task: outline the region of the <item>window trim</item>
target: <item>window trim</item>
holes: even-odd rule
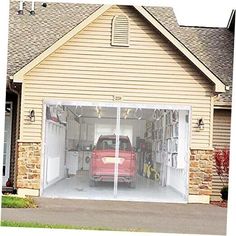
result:
[[[124,14],[117,14],[119,15],[115,15],[112,20],[112,25],[111,40],[111,46],[124,47],[129,47],[130,45],[130,21],[128,16]],[[116,43],[114,42],[115,30],[115,23],[118,17],[122,17],[121,16],[125,17],[127,20],[127,39],[128,43]]]

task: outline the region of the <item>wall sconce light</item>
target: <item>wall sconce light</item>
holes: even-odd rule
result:
[[[30,122],[35,122],[35,111],[34,110],[30,110],[29,113],[28,117],[29,117]]]
[[[201,118],[199,119],[198,119],[197,123],[197,127],[199,130],[203,130],[204,128],[204,123],[202,118]]]

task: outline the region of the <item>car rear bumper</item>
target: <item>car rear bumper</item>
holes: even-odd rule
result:
[[[103,182],[101,181],[108,182],[114,182],[114,175],[96,175],[89,178],[97,182]],[[122,182],[129,183],[135,181],[135,176],[118,176],[118,182]]]

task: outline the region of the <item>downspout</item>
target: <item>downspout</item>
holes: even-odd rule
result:
[[[15,157],[14,168],[14,176],[13,185],[14,191],[16,188],[16,184],[17,168],[17,158],[18,154],[17,147],[17,141],[19,138],[19,128],[20,112],[20,93],[16,89],[12,87],[13,84],[10,79],[8,75],[7,80],[7,88],[13,93],[17,95],[17,105],[16,122],[16,140],[14,141],[15,149],[15,153],[14,159]]]

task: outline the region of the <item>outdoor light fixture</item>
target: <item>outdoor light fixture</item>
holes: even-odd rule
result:
[[[34,110],[30,110],[29,113],[29,115],[28,116],[30,121],[33,122],[35,121],[35,111]]]
[[[143,115],[142,109],[138,108],[137,107],[134,114],[137,119],[140,120],[142,119],[142,115]]]
[[[197,127],[199,130],[203,130],[204,128],[204,123],[202,118],[201,118],[199,119],[198,119],[197,123]]]

